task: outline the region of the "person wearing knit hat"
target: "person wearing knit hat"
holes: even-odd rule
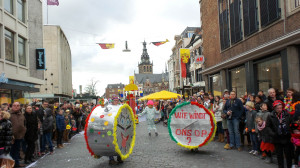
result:
[[[278,167],[284,167],[284,158],[286,158],[286,161],[287,167],[292,167],[292,155],[293,149],[292,151],[291,136],[291,131],[290,124],[292,123],[292,119],[290,115],[287,111],[284,110],[284,103],[280,100],[275,100],[272,105],[273,109],[274,109],[272,113],[268,116],[266,124],[266,127],[270,130],[275,148],[276,153],[278,162]]]
[[[146,114],[148,116],[146,116],[148,127],[148,132],[150,137],[151,135],[151,130],[154,130],[155,131],[155,135],[158,136],[157,130],[154,122],[155,118],[155,114],[159,114],[161,110],[161,108],[158,112],[153,106],[154,104],[152,100],[150,100],[147,102],[147,106],[142,113],[138,114],[138,116],[142,116]]]

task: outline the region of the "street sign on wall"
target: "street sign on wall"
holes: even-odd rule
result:
[[[46,69],[45,62],[45,49],[36,49],[36,69],[39,70],[44,70]]]
[[[199,55],[195,56],[195,63],[198,64],[203,64],[205,61],[205,59],[203,55]]]

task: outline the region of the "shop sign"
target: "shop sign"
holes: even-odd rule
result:
[[[0,83],[8,83],[8,78],[5,77],[5,73],[2,73],[0,76]]]
[[[46,69],[45,62],[45,49],[36,49],[36,69],[39,70],[44,70]]]
[[[203,55],[199,55],[195,56],[195,63],[198,64],[203,64],[205,61],[205,59]]]

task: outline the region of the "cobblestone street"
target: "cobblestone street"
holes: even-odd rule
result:
[[[86,148],[83,133],[77,135],[72,139],[70,144],[66,144],[64,149],[56,149],[54,155],[47,155],[36,162],[28,166],[32,168],[55,168],[59,167],[70,168],[81,168],[85,167],[87,168],[120,167],[126,167],[130,168],[135,167],[163,167],[167,168],[172,167],[186,167],[190,168],[205,167],[231,167],[235,168],[242,167],[244,168],[262,167],[266,168],[278,166],[274,164],[268,164],[263,161],[259,157],[251,156],[247,151],[239,152],[236,150],[228,151],[223,149],[224,144],[222,143],[213,142],[202,148],[197,153],[193,153],[186,149],[177,146],[170,138],[167,131],[167,127],[163,127],[162,123],[156,124],[160,135],[157,137],[149,137],[147,133],[146,124],[145,122],[137,125],[137,135],[135,147],[133,153],[123,164],[115,166],[108,166],[108,157],[103,157],[99,159],[95,159],[91,157]]]

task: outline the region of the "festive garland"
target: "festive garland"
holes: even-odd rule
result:
[[[168,123],[168,128],[169,134],[172,140],[176,142],[179,146],[189,149],[194,149],[203,146],[207,144],[212,140],[215,135],[216,127],[216,122],[214,117],[212,113],[207,110],[204,106],[196,102],[185,102],[175,107],[171,112],[169,116]],[[211,126],[212,126],[210,134],[208,136],[203,143],[199,144],[198,146],[194,146],[184,145],[177,141],[173,135],[171,129],[170,122],[171,124],[171,119],[173,115],[176,111],[177,109],[187,105],[189,105],[189,104],[198,106],[199,108],[203,108],[205,111],[210,117]]]
[[[132,152],[135,144],[136,128],[135,120],[133,112],[131,108],[128,104],[123,104],[125,105],[121,106],[114,120],[113,136],[114,138],[113,144],[115,145],[115,151],[118,153],[122,160],[123,160],[127,159]],[[117,142],[117,133],[116,135],[118,122],[117,120],[123,109],[127,108],[129,110],[132,121],[133,127],[133,135],[132,140],[130,146],[129,152],[125,155],[123,155],[121,151]]]
[[[296,101],[298,102],[293,103],[292,108],[292,110],[295,110],[295,106],[299,104],[300,104],[300,101]]]
[[[88,122],[92,113],[93,112],[95,108],[99,107],[101,105],[96,105],[98,106],[95,106],[87,117],[86,120],[84,132],[84,137],[86,142],[87,148],[89,152],[93,157],[98,158],[100,157],[98,156],[96,156],[90,147],[88,142],[87,131],[88,126],[89,122]]]
[[[217,122],[216,121],[213,113],[210,114],[214,117],[211,118],[213,118],[214,126],[213,134],[210,139],[205,145],[209,144],[214,138],[216,133],[217,127]]]

